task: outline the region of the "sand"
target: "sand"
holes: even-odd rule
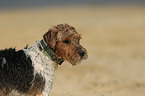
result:
[[[81,44],[88,50],[88,59],[77,66],[72,66],[67,62],[61,65],[56,72],[56,75],[52,91],[52,96],[145,96],[145,11],[145,7],[124,6],[116,7],[110,7],[100,6],[98,7],[86,7],[66,8],[62,7],[54,8],[28,9],[20,9],[14,10],[0,11],[0,49],[12,47],[14,48],[21,49],[27,44],[32,45],[38,40],[42,39],[43,34],[52,26],[61,23],[67,23],[74,26],[82,36]]]

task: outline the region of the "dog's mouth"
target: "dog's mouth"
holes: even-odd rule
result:
[[[79,51],[77,55],[76,56],[72,56],[71,59],[67,59],[67,61],[71,63],[73,65],[77,65],[81,63],[81,61],[86,60],[88,57],[86,50],[84,51]]]

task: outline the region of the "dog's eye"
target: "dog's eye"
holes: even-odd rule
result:
[[[62,41],[66,44],[70,44],[70,42],[71,41],[67,40]]]

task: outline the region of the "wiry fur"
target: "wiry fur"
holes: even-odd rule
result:
[[[56,54],[58,58],[62,58],[66,60],[72,64],[74,65],[78,64],[81,60],[83,60],[87,59],[87,53],[86,49],[81,46],[80,43],[81,36],[78,34],[74,27],[71,26],[67,24],[59,24],[59,25],[52,27],[54,28],[49,29],[47,33],[45,35],[44,33],[44,38],[45,38],[50,48],[52,48]],[[83,53],[85,54],[80,54]]]
[[[9,49],[1,50],[0,53],[0,96],[7,96],[11,94],[13,94],[16,96],[50,96],[51,89],[53,81],[54,75],[54,73],[58,65],[58,64],[50,59],[44,52],[44,50],[40,50],[39,47],[39,41],[37,41],[36,44],[31,47],[16,51],[16,50],[11,48]],[[57,57],[57,59],[67,60],[69,62],[73,65],[75,65],[84,59],[87,59],[87,53],[86,49],[81,46],[79,42],[81,38],[81,36],[76,32],[75,28],[67,24],[60,24],[58,25],[53,27],[46,32],[43,37],[46,42],[48,46],[47,47],[51,49],[55,54]],[[16,92],[18,93],[16,95],[15,91]]]
[[[51,89],[54,76],[54,72],[57,67],[57,64],[51,60],[47,56],[42,49],[42,51],[40,51],[39,46],[39,41],[37,41],[37,43],[30,48],[26,49],[24,49],[24,51],[27,55],[27,56],[31,58],[32,62],[32,66],[34,67],[34,78],[36,74],[41,74],[42,76],[45,80],[45,84],[43,92],[42,91],[43,96],[48,96],[48,94],[50,94]],[[33,84],[33,81],[32,82]]]
[[[34,67],[32,66],[31,59],[28,57],[27,59],[25,53],[21,50],[17,51],[14,49],[4,49],[6,50],[1,50],[0,53],[0,57],[6,59],[6,61],[3,65],[3,61],[1,58],[0,66],[0,96],[5,96],[11,91],[14,89],[15,89],[22,93],[28,93],[31,85],[30,83],[33,79],[34,77],[33,72],[34,74]]]

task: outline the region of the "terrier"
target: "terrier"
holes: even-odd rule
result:
[[[12,48],[3,50],[0,50],[0,96],[11,96],[12,94],[15,96],[50,96],[54,75],[56,68],[60,65],[66,60],[73,65],[77,65],[78,64],[83,60],[87,59],[87,53],[86,49],[81,46],[80,43],[81,36],[78,34],[74,27],[71,26],[67,24],[60,24],[50,29],[43,35],[43,39],[39,41],[36,41],[36,44],[29,48],[25,48],[17,51],[16,50]]]

